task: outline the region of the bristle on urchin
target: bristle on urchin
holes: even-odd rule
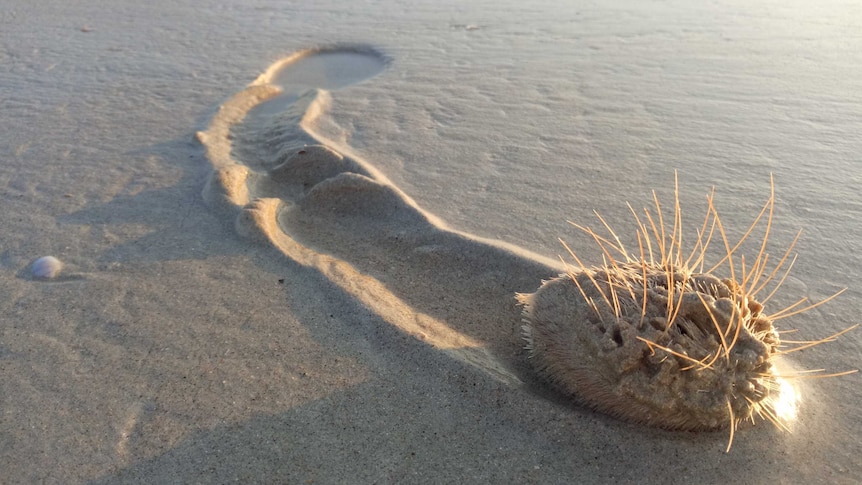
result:
[[[575,263],[557,278],[544,282],[535,293],[516,295],[524,310],[523,336],[534,368],[549,383],[589,407],[625,420],[675,430],[699,430],[730,428],[729,452],[738,423],[760,417],[783,429],[795,410],[796,391],[787,380],[814,376],[827,377],[847,374],[855,371],[824,375],[817,371],[781,373],[775,369],[778,356],[830,341],[856,326],[817,341],[781,341],[773,322],[810,310],[838,296],[843,290],[815,304],[804,298],[783,309],[767,315],[763,305],[777,293],[796,260],[790,257],[799,233],[777,263],[771,264],[767,246],[774,215],[774,183],[770,176],[770,197],[746,232],[732,246],[714,203],[714,190],[707,196],[708,210],[691,249],[684,254],[678,184],[675,179],[673,224],[667,227],[657,195],[653,192],[655,212],[645,207],[642,217],[629,206],[635,220],[638,250],[634,255],[627,251],[609,224],[596,212],[608,236],[603,236],[587,227],[570,223],[590,236],[603,252],[602,266],[587,266],[565,242],[560,240]],[[765,228],[755,259],[750,263],[736,253],[765,217]],[[723,256],[711,267],[705,268],[709,246],[717,234],[723,244]],[[724,267],[725,278],[714,275]],[[764,299],[756,297],[770,287]]]
[[[518,304],[524,308],[522,321],[523,325],[520,326],[522,339],[525,343],[523,348],[528,352],[528,357],[532,357],[534,348],[533,341],[531,322],[528,314],[534,294],[528,293],[516,293],[515,297]],[[543,280],[541,284],[544,285],[547,281]]]

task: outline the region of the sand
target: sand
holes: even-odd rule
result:
[[[64,3],[47,7],[14,2],[0,14],[0,110],[0,225],[0,468],[7,483],[263,483],[632,482],[856,482],[862,478],[858,376],[801,383],[800,417],[788,434],[764,424],[739,431],[728,455],[724,433],[672,433],[621,422],[569,403],[533,377],[522,348],[516,292],[532,291],[558,271],[559,235],[598,264],[601,253],[564,221],[591,221],[593,208],[612,221],[627,221],[625,202],[648,204],[651,188],[668,195],[675,168],[680,174],[682,205],[701,215],[709,187],[716,185],[718,207],[737,232],[745,229],[768,195],[769,172],[777,179],[776,253],[803,227],[799,259],[779,304],[804,296],[817,300],[848,286],[841,298],[806,315],[781,322],[807,339],[830,334],[857,322],[862,306],[855,268],[860,267],[860,137],[858,6],[763,4],[556,6],[550,3],[403,6],[363,0],[351,3],[218,2],[203,10],[195,3]],[[859,332],[792,358],[801,368],[858,368]],[[352,46],[329,52],[345,70],[326,73],[327,56],[309,56],[303,77],[265,69],[303,48]],[[50,281],[32,278],[30,264],[49,253],[64,263],[61,275]],[[246,113],[277,86],[284,90],[263,108]]]

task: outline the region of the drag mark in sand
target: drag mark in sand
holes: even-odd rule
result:
[[[254,82],[225,102],[205,131],[197,134],[214,169],[202,193],[208,205],[228,219],[242,236],[273,247],[292,260],[314,268],[348,294],[401,331],[487,373],[506,384],[519,385],[521,381],[514,371],[488,348],[487,337],[500,332],[479,320],[492,319],[498,322],[516,322],[518,309],[512,303],[513,292],[529,288],[530,281],[555,274],[559,270],[518,254],[520,250],[489,243],[447,229],[437,218],[421,209],[381,173],[345,147],[323,137],[316,128],[319,117],[327,112],[331,98],[327,89],[339,89],[376,74],[387,66],[388,59],[373,49],[361,47],[338,47],[302,51],[273,64]],[[458,284],[449,289],[442,283],[463,270],[464,258],[469,258],[479,275],[460,279],[465,292],[489,272],[524,275],[518,280],[490,290],[498,308],[488,315],[482,304],[460,313],[456,325],[432,300],[446,300],[448,291],[458,292]],[[504,353],[515,355],[519,352],[518,333],[514,326]],[[361,266],[367,261],[392,261],[385,273]],[[479,329],[470,334],[455,327]],[[405,262],[398,271],[396,262]]]

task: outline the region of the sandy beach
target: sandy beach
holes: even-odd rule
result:
[[[0,456],[2,483],[858,483],[862,478],[862,421],[860,375],[798,381],[799,415],[785,432],[764,421],[740,427],[727,454],[727,432],[673,432],[627,423],[576,405],[537,379],[525,352],[517,293],[529,293],[564,270],[562,238],[591,264],[602,264],[602,250],[567,221],[596,226],[595,210],[619,230],[624,244],[637,247],[629,208],[673,198],[675,172],[687,235],[701,224],[711,187],[731,237],[740,237],[769,197],[770,173],[775,178],[776,212],[768,250],[778,258],[802,228],[792,272],[770,304],[780,308],[804,297],[816,302],[846,288],[837,299],[779,324],[800,340],[820,339],[860,322],[862,294],[856,282],[862,263],[862,85],[862,9],[852,2],[668,3],[455,2],[289,2],[257,0],[213,2],[62,2],[36,6],[16,0],[0,11]],[[837,372],[860,368],[861,330],[786,358],[794,368]],[[50,254],[64,264],[55,278],[37,278],[32,264]],[[754,240],[741,251],[758,251]]]

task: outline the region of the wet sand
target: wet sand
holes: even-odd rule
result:
[[[859,100],[843,75],[824,87],[818,73],[840,65],[850,73],[862,64],[852,48],[813,60],[816,44],[768,43],[749,35],[796,21],[796,11],[776,19],[754,10],[745,25],[731,24],[724,9],[693,32],[630,8],[619,30],[601,33],[619,11],[564,11],[547,25],[547,5],[494,17],[475,6],[455,20],[435,11],[391,11],[387,17],[361,2],[350,7],[292,7],[225,3],[203,11],[182,4],[104,9],[71,3],[50,11],[20,4],[0,17],[10,36],[3,48],[2,130],[0,286],[0,403],[0,464],[10,483],[297,482],[665,482],[855,482],[862,476],[858,376],[801,383],[801,415],[788,434],[763,423],[740,430],[728,455],[724,433],[673,433],[620,422],[574,405],[533,378],[520,339],[520,309],[513,298],[559,272],[557,237],[561,235],[598,263],[601,254],[564,222],[590,220],[594,208],[613,221],[626,221],[626,203],[648,204],[651,188],[667,195],[674,168],[680,172],[683,204],[701,215],[704,195],[715,184],[723,215],[744,230],[767,195],[768,173],[775,172],[778,195],[774,250],[786,247],[801,226],[800,257],[782,297],[818,300],[847,285],[841,298],[789,324],[807,338],[829,335],[855,322],[861,309],[853,269],[859,266],[859,228],[849,223],[858,211]],[[792,356],[801,367],[840,370],[858,367],[860,336],[852,332],[837,342]],[[308,56],[301,71],[265,68],[304,48],[352,45]],[[757,62],[757,48],[788,56],[799,77],[769,84],[785,67]],[[65,263],[54,280],[33,279],[29,264],[50,253]],[[682,24],[703,16],[694,7],[674,14]],[[804,25],[810,37],[830,42],[813,21]],[[708,54],[724,69],[699,71]],[[818,13],[823,23],[845,17],[836,10]],[[689,91],[658,92],[662,80]],[[665,56],[676,47],[704,57]],[[726,41],[712,35],[712,27],[725,28]],[[518,46],[519,28],[534,38]]]

